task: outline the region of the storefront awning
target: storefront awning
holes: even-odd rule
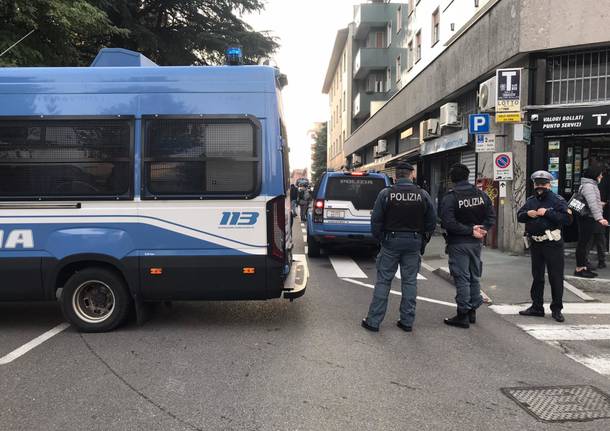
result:
[[[469,138],[468,130],[465,129],[458,132],[452,133],[426,142],[422,145],[421,154],[423,156],[427,156],[446,151],[468,146]]]
[[[420,148],[418,147],[393,156],[391,155],[385,156],[370,163],[365,165],[358,168],[358,170],[364,171],[368,171],[375,170],[382,171],[387,168],[390,167],[400,160],[405,161],[413,158],[419,155]]]

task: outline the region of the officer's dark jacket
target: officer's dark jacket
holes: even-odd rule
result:
[[[396,224],[398,221],[396,217],[392,216],[390,221],[388,217],[391,204],[390,200],[390,192],[395,191],[402,193],[418,193],[421,198],[420,205],[414,206],[414,210],[404,215],[404,221],[406,226],[421,226],[423,233],[430,233],[434,231],[436,226],[436,213],[431,199],[428,193],[424,190],[418,187],[410,180],[401,178],[396,183],[393,187],[386,188],[379,193],[375,203],[371,218],[372,236],[381,242],[384,232],[395,231],[399,231],[404,229],[388,229],[387,224]],[[423,215],[423,224],[420,220],[416,220],[412,217],[417,217],[418,206],[423,206],[422,217]],[[396,211],[391,211],[392,215],[396,216]],[[416,231],[421,229],[407,229],[406,230]]]
[[[467,181],[462,181],[455,184],[454,188],[449,191],[443,198],[440,208],[441,225],[447,231],[447,240],[449,244],[464,243],[475,243],[482,241],[473,237],[473,227],[477,225],[483,226],[485,230],[489,230],[495,225],[496,219],[496,215],[492,202],[488,196]]]
[[[564,226],[570,224],[570,218],[568,214],[568,208],[567,203],[564,198],[550,191],[546,191],[541,197],[535,195],[529,198],[524,205],[518,212],[518,221],[525,224],[526,233],[530,235],[540,236],[544,234],[546,230],[552,230],[559,229]],[[547,211],[544,217],[532,218],[528,216],[527,212],[531,210],[537,210],[545,207]]]

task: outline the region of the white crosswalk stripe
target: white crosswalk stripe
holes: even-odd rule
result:
[[[330,261],[336,273],[338,278],[368,278],[358,265],[352,258],[345,256],[330,256]]]
[[[610,340],[610,325],[555,325],[551,324],[529,325],[521,325],[517,325],[531,336],[543,341],[575,341],[598,340]]]
[[[587,315],[591,315],[595,314],[602,315],[606,315],[610,314],[610,303],[564,303],[564,307],[561,313],[568,315],[576,314]],[[499,305],[491,305],[489,308],[498,314],[505,315],[516,315],[519,311],[524,310],[529,307],[529,304],[519,305]],[[547,304],[545,308],[546,313],[551,313],[550,309]]]
[[[422,275],[419,272],[417,275],[417,279],[420,280],[427,280],[427,278]],[[401,277],[400,268],[398,268],[395,277],[400,280],[401,280]]]

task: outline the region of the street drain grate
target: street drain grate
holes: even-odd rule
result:
[[[505,388],[501,389],[503,393],[513,400],[528,413],[538,419],[545,422],[554,422],[587,421],[610,418],[610,396],[593,386],[557,386],[553,387],[537,387]]]

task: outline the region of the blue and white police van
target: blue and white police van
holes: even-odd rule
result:
[[[313,194],[314,198],[307,222],[307,234],[308,256],[313,257],[319,257],[322,248],[330,248],[344,246],[354,246],[368,248],[373,251],[378,250],[378,242],[372,237],[371,228],[371,215],[377,196],[381,190],[391,185],[389,177],[383,173],[354,171],[356,172],[327,172],[323,174]]]
[[[0,301],[60,301],[65,318],[80,330],[94,332],[113,330],[123,322],[133,307],[140,316],[146,302],[190,300],[263,300],[282,297],[292,300],[304,294],[308,276],[305,259],[293,262],[290,222],[288,147],[282,113],[281,91],[285,78],[276,68],[264,66],[160,67],[138,53],[119,49],[102,50],[90,68],[0,68]]]

